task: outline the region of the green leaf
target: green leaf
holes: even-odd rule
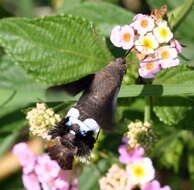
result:
[[[171,125],[175,125],[179,123],[180,121],[184,119],[187,114],[188,111],[192,109],[191,103],[190,100],[183,97],[177,97],[171,96],[173,97],[162,97],[154,98],[154,103],[153,101],[154,108],[153,110],[159,119],[166,124]]]
[[[10,149],[10,148],[15,142],[18,137],[21,133],[20,134],[21,129],[25,126],[27,122],[25,119],[25,115],[21,113],[21,110],[17,110],[17,111],[7,114],[6,116],[0,117],[0,156],[1,156]]]
[[[60,84],[70,82],[97,71],[106,65],[112,58],[107,48],[104,40],[99,36],[97,34],[92,23],[80,18],[67,15],[65,16],[53,16],[35,19],[14,18],[10,19],[2,19],[0,22],[0,43],[13,60],[23,67],[24,70],[38,80],[46,83],[52,85]]]
[[[17,131],[13,133],[2,139],[4,140],[1,141],[0,152],[0,157],[9,150],[14,143],[17,138],[18,138],[19,134],[19,132]]]
[[[156,160],[160,162],[161,167],[165,167],[169,169],[172,168],[173,168],[175,172],[178,172],[180,166],[179,165],[183,151],[184,147],[183,140],[181,139],[185,132],[183,130],[181,131],[177,131],[173,133],[167,133],[165,137],[164,135],[163,138],[159,141],[158,142],[154,148],[153,153],[152,151],[152,156],[156,157]]]
[[[8,190],[6,189],[15,190],[25,190],[24,186],[22,182],[22,171],[18,171],[20,172],[15,173],[10,176],[9,176],[5,179],[0,181],[1,190]]]
[[[1,69],[0,76],[0,107],[1,105],[0,114],[1,118],[2,116],[27,105],[30,103],[38,101],[42,99],[45,99],[45,91],[47,87],[47,86],[36,82],[29,78],[26,74],[19,66],[14,64],[7,56],[4,56],[0,61],[0,71]]]
[[[122,8],[112,4],[103,2],[99,3],[95,2],[86,2],[72,8],[73,9],[65,10],[61,9],[59,13],[68,13],[85,18],[91,21],[96,25],[103,35],[109,36],[112,29],[115,25],[131,24],[130,23],[131,21],[134,15],[134,14]]]
[[[153,84],[170,84],[189,85],[193,84],[194,80],[194,68],[186,66],[188,65],[180,65],[173,68],[167,69],[165,69],[158,73],[155,78],[153,82]]]
[[[134,97],[139,96],[137,97],[150,96],[158,96],[175,95],[183,94],[188,95],[192,95],[194,91],[194,87],[189,84],[182,85],[176,84],[178,85],[170,84],[162,85],[134,85],[122,86],[118,96],[119,97],[123,98],[124,97]]]
[[[182,120],[184,119],[188,112],[188,111],[192,109],[192,102],[188,99],[184,97],[157,97],[159,98],[154,98],[154,111],[160,120],[169,125],[177,124]],[[190,86],[194,83],[194,70],[185,65],[181,65],[170,69],[166,69],[160,72],[156,77],[153,82],[153,84],[172,84],[170,85],[177,84],[185,86],[191,85]]]
[[[185,0],[183,4],[175,9],[168,13],[168,19],[170,27],[174,29],[175,30],[178,26],[185,18],[192,9],[192,6],[194,2],[194,0]]]
[[[190,85],[191,84],[181,85],[177,84],[177,85],[172,84],[168,84],[166,85],[124,85],[122,86],[118,95],[119,98],[136,97],[153,96],[157,96],[176,95],[180,95],[178,94],[185,95],[193,95],[194,90],[194,86]],[[81,96],[71,97],[67,96],[66,92],[61,92],[54,92],[47,94],[46,98],[42,100],[50,102],[71,101],[76,101]]]

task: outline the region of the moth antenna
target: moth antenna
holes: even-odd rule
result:
[[[125,63],[128,64],[138,64],[143,63],[154,62],[162,60],[160,59],[155,59],[148,61],[144,61],[132,63]]]

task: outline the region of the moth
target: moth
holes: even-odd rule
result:
[[[124,58],[119,58],[112,61],[104,68],[100,71],[76,81],[63,86],[64,90],[68,92],[73,95],[75,95],[80,92],[83,91],[82,95],[76,104],[70,109],[65,117],[58,125],[53,127],[48,133],[53,137],[51,138],[56,140],[56,144],[47,149],[48,150],[50,157],[58,162],[62,169],[72,169],[72,166],[75,156],[82,157],[89,156],[93,148],[96,141],[96,136],[98,135],[100,128],[107,130],[112,130],[114,123],[114,111],[116,102],[116,98],[120,88],[123,77],[126,72],[126,67]]]

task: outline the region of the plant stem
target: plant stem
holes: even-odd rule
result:
[[[144,118],[144,122],[150,122],[151,118],[151,114],[152,106],[151,96],[145,96],[145,103]]]

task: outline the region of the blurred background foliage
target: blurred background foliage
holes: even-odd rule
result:
[[[158,177],[162,183],[170,185],[175,190],[194,190],[194,97],[191,93],[188,95],[178,94],[175,96],[153,96],[153,112],[152,117],[154,130],[159,137],[158,141],[152,151],[148,155],[153,159],[157,172]],[[51,15],[70,14],[88,19],[95,24],[99,33],[107,38],[107,45],[113,57],[117,57],[123,54],[123,52],[113,47],[108,40],[109,35],[111,30],[114,25],[129,23],[135,13],[150,13],[151,9],[158,8],[167,3],[170,12],[182,4],[184,0],[78,0],[0,0],[0,17],[37,17]],[[64,112],[79,97],[70,97],[64,93],[48,94],[46,90],[49,86],[44,83],[37,82],[30,76],[1,49],[0,54],[0,142],[0,161],[4,160],[5,156],[16,142],[32,138],[28,137],[27,124],[25,120],[25,109],[30,106],[34,106],[36,101],[45,101],[52,107],[57,107],[60,112]],[[121,143],[121,139],[123,135],[127,130],[127,126],[130,121],[138,120],[143,120],[145,103],[142,95],[137,92],[133,95],[134,86],[122,90],[118,99],[117,113],[116,115],[117,127],[113,133],[107,134],[102,134],[95,149],[97,157],[93,164],[84,167],[79,178],[79,184],[80,190],[93,190],[98,189],[98,180],[107,170],[113,162],[116,162],[118,157],[117,148]],[[191,4],[190,11],[187,16],[176,29],[175,35],[185,46],[183,55],[188,59],[183,58],[182,62],[188,64],[160,72],[152,83],[158,85],[178,84],[188,87],[192,87],[194,80],[194,71],[192,67],[194,63],[194,55],[193,51],[194,47],[194,11],[193,4]],[[0,176],[0,182],[1,190],[16,190],[23,189],[21,181],[21,172],[16,172],[3,175]],[[127,74],[124,79],[124,85],[137,84],[141,83],[138,77],[137,70],[138,66],[134,64],[129,66]],[[132,54],[128,61],[136,62],[136,59]],[[133,93],[127,97],[126,93]],[[1,25],[0,29],[0,30],[6,25]],[[148,92],[150,96],[154,92]],[[0,162],[0,166],[5,162]],[[91,176],[89,180],[87,176]],[[65,102],[65,104],[60,103]]]

